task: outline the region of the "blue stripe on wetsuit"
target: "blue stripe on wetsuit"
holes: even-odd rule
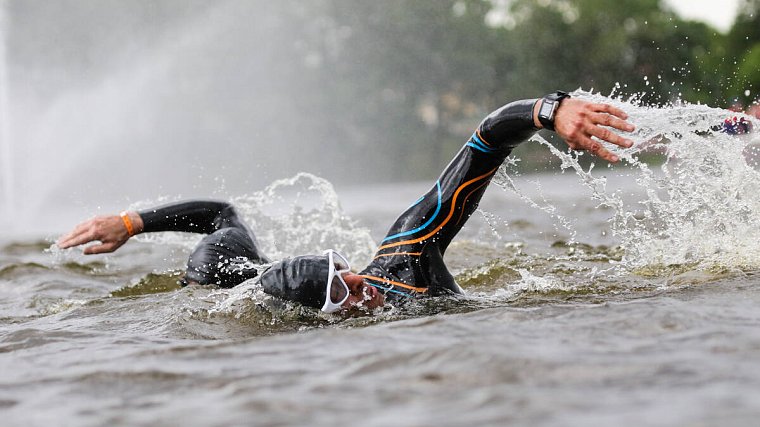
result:
[[[419,231],[424,229],[430,225],[440,212],[442,201],[441,203],[442,196],[441,191],[440,180],[436,182],[437,190],[437,198],[438,196],[437,206],[436,210],[428,221],[422,225],[412,230],[395,234],[387,237],[381,242],[383,243],[389,240],[399,237],[407,236],[415,233]],[[415,204],[416,205],[423,199],[419,199]]]
[[[486,146],[474,132],[471,138],[466,144],[466,145],[485,153],[489,153],[494,151],[494,149]]]
[[[388,287],[384,287],[380,285],[373,283],[370,282],[369,284],[374,287],[377,288],[386,293],[394,293],[402,295],[407,297],[411,297],[411,294],[393,289],[393,286]]]

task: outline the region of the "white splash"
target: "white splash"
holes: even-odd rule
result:
[[[362,267],[370,261],[376,247],[368,229],[360,227],[349,217],[343,211],[333,186],[329,181],[308,173],[300,173],[293,177],[276,181],[260,192],[233,198],[232,201],[250,224],[265,252],[273,259],[305,254],[320,254],[327,249],[334,249],[346,255],[354,267]]]
[[[515,294],[523,292],[544,292],[548,291],[568,288],[569,287],[550,274],[542,277],[534,275],[525,269],[517,269],[522,279],[505,287],[509,294]]]
[[[300,173],[293,177],[276,181],[263,190],[246,195],[234,197],[228,200],[233,204],[252,230],[262,251],[272,260],[298,255],[311,254],[320,254],[327,249],[334,249],[346,255],[355,269],[361,268],[370,261],[376,247],[368,229],[359,226],[343,211],[333,186],[329,181],[308,173]],[[175,244],[191,249],[200,238],[196,235],[173,233],[157,233],[138,236],[138,240],[162,244]],[[167,198],[157,201],[142,201],[132,205],[129,209],[142,209],[173,201]],[[244,262],[240,267],[247,268]]]
[[[577,154],[561,151],[538,136],[533,139],[548,147],[562,162],[561,169],[573,169],[600,205],[613,208],[614,214],[610,221],[612,231],[625,251],[622,266],[628,268],[658,265],[694,264],[703,266],[760,267],[760,173],[752,167],[755,161],[750,157],[754,146],[759,143],[760,123],[748,116],[737,114],[753,124],[754,132],[746,135],[733,135],[711,129],[736,113],[706,106],[681,103],[658,107],[640,105],[636,99],[611,98],[577,90],[573,96],[595,102],[609,103],[625,110],[638,129],[630,136],[636,143],[631,149],[611,148],[632,168],[628,171],[646,196],[636,203],[626,203],[618,193],[608,188],[605,176],[580,167]],[[655,170],[638,158],[639,154],[653,150],[663,154],[665,162]],[[503,188],[513,188],[514,184],[502,174],[497,181]],[[562,222],[571,230],[572,224]]]

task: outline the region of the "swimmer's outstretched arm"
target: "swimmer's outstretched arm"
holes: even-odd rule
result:
[[[462,291],[445,267],[443,256],[449,244],[474,212],[491,180],[507,157],[516,146],[530,138],[542,125],[539,119],[540,102],[535,98],[507,103],[487,116],[444,170],[432,188],[404,211],[392,225],[381,243],[371,264],[364,271],[365,277],[375,277],[386,284],[405,285],[406,289],[396,289],[401,292],[415,291],[436,295],[445,290],[457,293]],[[554,118],[554,130],[572,149],[589,151],[595,155],[611,162],[617,162],[619,158],[603,147],[602,143],[609,143],[627,148],[633,145],[632,141],[620,135],[616,131],[628,132],[634,130],[634,126],[626,121],[628,116],[622,110],[606,104],[597,104],[566,97],[557,109]]]
[[[137,234],[148,232],[175,231],[209,234],[221,228],[233,227],[242,228],[251,234],[247,227],[238,216],[233,206],[229,203],[213,201],[184,201],[141,211],[130,211],[117,215],[97,216],[79,224],[69,233],[59,238],[56,245],[64,249],[94,242],[99,242],[84,249],[84,254],[95,254],[113,252],[123,245],[129,238]]]
[[[606,142],[626,148],[633,146],[633,141],[617,134],[614,130],[630,132],[635,129],[633,124],[626,122],[628,115],[620,109],[607,104],[593,103],[573,98],[566,98],[562,102],[556,112],[554,120],[555,131],[571,149],[587,151],[610,162],[618,162],[619,158],[606,149],[600,142]],[[539,118],[540,103],[535,100],[525,100],[509,103],[489,114],[477,129],[478,135],[487,141],[494,143],[500,150],[511,150],[532,136],[535,130],[543,128]],[[594,141],[593,137],[600,139]]]

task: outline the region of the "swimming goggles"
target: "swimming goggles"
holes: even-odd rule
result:
[[[341,309],[344,302],[348,299],[350,291],[342,276],[345,273],[350,272],[350,267],[348,262],[345,257],[334,250],[330,249],[324,252],[327,255],[329,263],[329,271],[326,284],[326,295],[325,302],[321,310],[326,313],[333,313]]]

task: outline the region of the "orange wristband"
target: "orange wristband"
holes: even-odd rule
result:
[[[134,236],[134,227],[131,220],[128,215],[126,211],[120,212],[120,216],[127,230],[128,234],[130,237]]]

